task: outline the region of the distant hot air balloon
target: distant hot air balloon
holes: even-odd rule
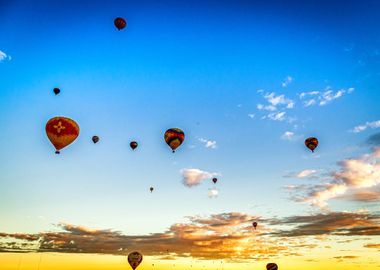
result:
[[[114,24],[119,31],[124,28],[125,28],[127,24],[125,20],[126,19],[120,18],[122,17],[118,17],[114,20]]]
[[[133,149],[131,150],[135,150],[138,146],[138,143],[136,141],[132,141],[131,143],[130,141],[130,147]]]
[[[65,117],[54,117],[49,120],[46,125],[46,132],[49,139],[56,149],[56,154],[59,154],[61,149],[72,143],[79,135],[79,127],[77,123],[73,120]]]
[[[150,187],[150,192],[152,193],[154,189],[153,187]]]
[[[97,136],[93,136],[92,139],[93,143],[95,144],[99,141],[99,137]]]
[[[278,267],[276,263],[269,263],[266,265],[266,269],[269,270],[278,270]]]
[[[183,131],[181,129],[177,128],[171,128],[166,131],[164,135],[164,138],[167,144],[169,145],[173,152],[174,153],[177,148],[181,145],[184,140],[185,136]]]
[[[318,145],[318,139],[314,137],[310,137],[306,139],[305,142],[306,147],[309,148],[313,153],[314,151]]]
[[[213,178],[212,180],[214,184],[216,184],[218,180],[217,178]]]
[[[128,261],[132,268],[134,270],[138,267],[141,262],[142,262],[143,258],[142,254],[136,251],[132,252],[128,255]]]
[[[58,95],[60,93],[60,89],[58,88],[54,88],[53,91],[55,94],[56,95]]]
[[[255,230],[256,230],[257,224],[257,222],[253,222],[252,224]]]

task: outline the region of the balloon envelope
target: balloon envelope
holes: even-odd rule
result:
[[[58,88],[54,88],[53,91],[55,94],[56,95],[58,95],[60,93],[60,89]]]
[[[255,229],[256,229],[257,225],[257,222],[253,222],[252,224]]]
[[[119,17],[115,19],[114,22],[115,27],[120,31],[121,29],[125,28],[127,24],[125,20],[126,19],[124,19],[120,17]]]
[[[128,261],[133,270],[135,270],[139,265],[142,261],[143,257],[142,254],[136,251],[135,252],[131,252],[128,256]]]
[[[278,270],[278,268],[277,264],[273,263],[269,263],[266,265],[266,269],[269,270]]]
[[[77,123],[73,120],[69,118],[63,117],[55,117],[50,119],[47,123],[45,128],[46,130],[47,136],[56,149],[56,153],[59,154],[59,151],[70,144],[78,137],[79,133],[79,127]]]
[[[212,180],[214,184],[216,184],[218,180],[217,178],[213,178]]]
[[[310,137],[306,139],[305,142],[306,147],[309,148],[313,153],[314,151],[318,145],[318,139],[314,137]]]
[[[136,141],[132,141],[131,143],[130,141],[130,147],[133,149],[131,150],[135,150],[138,146],[138,143]]]
[[[164,135],[165,142],[169,145],[173,152],[174,153],[177,148],[183,143],[185,136],[184,132],[181,129],[177,128],[171,128],[166,131]]]
[[[93,136],[92,139],[93,143],[97,143],[99,141],[99,137],[97,136]]]
[[[154,189],[153,187],[150,187],[150,192],[152,193]]]

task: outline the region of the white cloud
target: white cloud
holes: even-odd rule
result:
[[[287,76],[284,80],[281,85],[283,86],[281,87],[287,87],[293,80],[294,79],[290,76]]]
[[[378,128],[380,127],[380,120],[376,120],[378,121],[368,122],[364,123],[366,124],[359,125],[353,128],[352,132],[357,133],[359,133],[367,129],[368,128],[373,128],[371,129]]]
[[[247,117],[250,117],[252,120],[255,116],[255,114],[251,113],[247,115],[249,116]]]
[[[200,138],[199,141],[203,143],[204,143],[206,148],[216,149],[217,147],[217,142],[215,141],[209,140],[202,138]]]
[[[271,113],[266,116],[265,115],[263,119],[268,118],[271,120],[276,121],[284,121],[285,119],[286,112],[280,112],[276,113]]]
[[[322,208],[326,208],[329,200],[345,194],[346,192],[353,191],[364,188],[371,188],[380,184],[380,148],[375,148],[372,153],[364,155],[358,158],[344,160],[338,163],[340,170],[331,172],[330,183],[324,183],[308,186],[303,185],[297,186],[292,190],[306,192],[306,194],[299,196],[295,198],[296,201],[309,203],[312,205]],[[301,175],[309,174],[311,172],[305,172]]]
[[[12,59],[11,56],[8,55],[4,52],[0,50],[0,62],[7,59],[10,60]]]
[[[208,196],[210,198],[217,198],[219,193],[218,189],[214,188],[210,188],[212,189],[209,189]]]
[[[290,141],[293,140],[295,133],[290,131],[286,131],[281,137],[281,139]]]
[[[312,169],[308,169],[306,170],[301,171],[295,175],[297,176],[295,177],[300,178],[305,178],[310,176],[316,173],[317,171]]]
[[[299,94],[299,98],[305,101],[303,101],[304,107],[308,107],[311,106],[318,104],[319,106],[323,106],[326,105],[334,100],[339,98],[346,94],[351,94],[354,90],[354,88],[342,89],[335,92],[329,87],[328,87],[323,91],[317,91],[303,92]]]
[[[193,168],[191,169],[182,169],[181,172],[183,179],[182,181],[184,185],[188,187],[192,187],[198,185],[204,180],[210,179],[214,177],[220,175],[217,173],[213,173],[205,171],[200,170],[200,169]]]

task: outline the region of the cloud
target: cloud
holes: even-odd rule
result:
[[[311,169],[307,169],[296,173],[291,173],[287,175],[285,175],[285,177],[302,178],[312,178],[312,176],[318,171]]]
[[[281,87],[287,87],[293,80],[294,79],[290,76],[287,76],[283,81],[281,85],[283,86]]]
[[[217,173],[213,173],[205,171],[203,171],[199,169],[194,168],[192,169],[185,169],[181,170],[181,173],[183,177],[183,179],[182,181],[184,185],[188,187],[192,187],[198,185],[204,180],[210,179],[214,177],[220,175]]]
[[[376,133],[372,135],[367,139],[367,141],[366,142],[371,145],[379,146],[380,144],[380,133]]]
[[[350,194],[345,195],[341,197],[342,199],[360,202],[380,202],[380,191],[369,191],[363,190],[365,191],[356,191]]]
[[[217,198],[219,193],[218,189],[214,188],[210,188],[212,189],[209,189],[208,196],[210,198]]]
[[[380,182],[380,148],[376,148],[370,153],[358,158],[349,159],[338,162],[340,168],[339,170],[330,172],[330,180],[328,183],[324,183],[313,185],[298,185],[294,186],[290,189],[288,188],[293,194],[292,199],[298,202],[308,203],[314,206],[317,206],[321,208],[326,208],[328,204],[326,203],[331,199],[341,197],[348,192],[354,192],[364,188],[371,188],[377,186]],[[366,193],[362,193],[356,197],[362,201],[364,200],[363,196],[368,195],[372,197],[365,201],[371,201],[373,194]]]
[[[350,236],[362,236],[366,235],[369,236],[380,235],[380,215],[376,214],[372,214],[367,211],[358,211],[356,212],[338,212],[320,213],[311,215],[299,216],[294,216],[272,221],[272,224],[281,225],[292,225],[291,229],[287,230],[281,230],[269,233],[274,236],[291,237],[310,236],[327,235]]]
[[[8,55],[4,52],[0,50],[0,62],[6,60],[6,59],[11,60],[12,59],[11,56]]]
[[[351,131],[355,133],[359,133],[364,131],[369,128],[376,129],[374,128],[379,128],[380,126],[380,120],[376,120],[378,121],[368,122],[364,123],[366,124],[359,125],[354,127]]]
[[[216,149],[217,147],[217,142],[215,141],[210,140],[202,138],[199,138],[199,141],[203,143],[204,143],[206,148]]]
[[[250,117],[252,120],[255,116],[255,114],[251,113],[247,115],[249,116],[247,117]]]
[[[364,247],[369,248],[379,249],[380,251],[380,244],[376,244],[371,243],[364,245]]]
[[[285,119],[286,112],[279,112],[277,113],[271,113],[266,116],[265,116],[261,119],[265,119],[267,118],[274,121],[284,121]]]
[[[281,139],[283,140],[290,141],[295,141],[301,138],[303,136],[301,135],[297,135],[293,132],[291,131],[287,131],[285,132],[281,135]]]
[[[256,220],[260,221],[260,230],[266,233],[264,222],[259,217],[245,214],[232,212],[212,215],[205,217],[196,216],[188,217],[188,222],[172,224],[166,232],[146,235],[127,235],[117,231],[92,229],[82,226],[67,224],[57,224],[59,231],[34,234],[16,234],[7,234],[7,239],[0,235],[0,251],[14,251],[19,250],[43,252],[100,254],[124,255],[133,250],[139,250],[146,256],[158,256],[164,259],[176,257],[190,257],[198,259],[208,259],[212,260],[225,259],[231,261],[256,260],[264,260],[282,253],[286,256],[291,256],[292,252],[286,242],[280,243],[268,237],[264,237],[258,230],[253,234],[252,221]],[[24,250],[24,244],[35,247]]]
[[[354,90],[354,88],[342,89],[334,92],[330,87],[328,87],[323,91],[318,91],[302,92],[299,96],[299,98],[304,101],[303,102],[304,107],[307,107],[315,105],[323,106],[326,105],[339,98],[346,94],[351,94]]]

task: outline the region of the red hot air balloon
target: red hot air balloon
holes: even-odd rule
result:
[[[130,146],[132,150],[134,150],[138,147],[138,143],[136,141],[132,141],[131,143],[130,141]]]
[[[314,137],[310,137],[306,139],[305,142],[306,147],[309,148],[313,153],[314,151],[318,145],[318,139]]]
[[[58,88],[54,88],[53,91],[55,95],[58,95],[60,93],[60,89]]]
[[[139,254],[141,253],[134,251],[136,252],[131,252],[128,256],[128,261],[133,270],[135,270],[139,265],[142,262],[143,258],[142,254]]]
[[[216,184],[218,180],[217,178],[213,178],[212,180],[214,184]]]
[[[95,144],[99,141],[99,137],[97,136],[93,136],[92,139],[93,143]]]
[[[184,133],[181,129],[177,128],[173,128],[169,129],[165,132],[164,137],[165,142],[167,143],[174,153],[177,148],[182,144],[185,138],[185,134]]]
[[[47,135],[49,139],[56,149],[56,154],[59,154],[61,149],[72,143],[79,135],[79,127],[77,123],[73,120],[69,118],[63,117],[55,117],[50,119],[47,123],[45,128]]]
[[[278,270],[278,267],[276,263],[269,263],[266,265],[266,269],[269,270]]]
[[[119,31],[125,28],[127,24],[125,20],[126,19],[120,18],[122,17],[118,17],[114,20],[114,24],[115,26]]]
[[[253,222],[252,224],[255,230],[256,230],[257,224],[258,226],[257,222]]]

